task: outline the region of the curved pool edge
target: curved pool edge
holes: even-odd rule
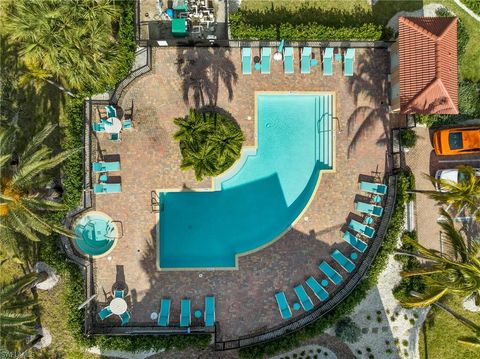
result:
[[[224,173],[219,176],[212,178],[212,189],[209,191],[216,191],[221,190],[221,183],[233,177],[244,165],[250,155],[248,151],[254,149],[256,154],[258,146],[258,95],[316,95],[323,96],[327,95],[332,97],[332,152],[333,159],[331,168],[319,169],[319,173],[313,190],[306,204],[300,212],[284,231],[274,238],[258,247],[242,252],[234,254],[234,261],[235,265],[232,267],[170,267],[162,268],[160,264],[160,257],[159,253],[160,247],[160,213],[156,225],[156,235],[157,255],[156,266],[158,271],[204,271],[227,270],[239,270],[239,258],[248,255],[255,253],[271,245],[283,237],[294,227],[309,208],[316,195],[321,182],[323,173],[327,174],[336,172],[336,140],[337,122],[333,120],[336,116],[336,93],[331,91],[254,91],[255,101],[255,133],[254,137],[255,141],[255,146],[247,146],[242,149],[242,155],[233,166]],[[157,190],[157,194],[165,191],[163,190]],[[222,181],[217,180],[221,175]],[[202,193],[206,190],[200,190]],[[227,174],[226,178],[222,177]]]

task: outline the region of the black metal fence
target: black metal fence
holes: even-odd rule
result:
[[[242,348],[270,341],[282,337],[300,329],[317,320],[332,310],[349,295],[362,280],[381,246],[388,227],[389,222],[395,206],[396,192],[396,176],[393,175],[388,177],[388,193],[385,205],[384,213],[374,238],[371,242],[361,263],[358,267],[356,271],[327,302],[319,304],[310,312],[304,314],[303,316],[295,318],[286,323],[270,329],[263,333],[241,337],[235,340],[219,341],[215,341],[215,349],[219,351]]]

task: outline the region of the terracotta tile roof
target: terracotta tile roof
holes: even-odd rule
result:
[[[399,17],[399,47],[400,69],[400,113],[405,114],[415,113],[430,114],[458,114],[457,31],[457,19],[453,17]]]

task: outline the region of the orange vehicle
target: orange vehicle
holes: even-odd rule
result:
[[[438,130],[433,133],[434,150],[437,155],[452,155],[467,154],[480,153],[480,128],[476,127],[466,127],[464,128],[454,128]]]

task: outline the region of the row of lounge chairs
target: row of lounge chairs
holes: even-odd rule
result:
[[[356,235],[361,235],[371,239],[374,235],[376,231],[371,227],[352,219],[349,224],[349,228],[358,233],[355,235],[347,230],[342,238],[353,248],[362,254],[369,245]],[[330,255],[334,262],[340,266],[346,273],[352,273],[356,267],[355,260],[359,258],[357,252],[352,252],[349,257],[336,248]],[[324,278],[320,284],[312,275],[304,281],[319,301],[324,301],[329,298],[329,294],[325,288],[328,286],[328,281]],[[326,278],[336,286],[340,285],[343,280],[343,276],[326,261],[322,261],[319,266],[319,269]],[[300,304],[295,303],[293,307],[300,305],[306,311],[312,310],[314,305],[303,285],[301,283],[293,288]],[[274,294],[282,319],[288,319],[292,317],[291,309],[284,292],[280,291]],[[368,182],[360,182],[360,190],[376,196],[384,196],[387,192],[387,186],[383,184],[372,183]],[[363,202],[357,202],[355,208],[361,213],[380,217],[383,213],[383,209],[381,206]]]
[[[95,173],[103,173],[103,175],[100,175],[100,178],[107,175],[107,173],[112,172],[120,171],[121,167],[120,166],[120,162],[118,161],[106,162],[102,161],[100,162],[96,162],[92,163],[92,171]],[[94,185],[93,189],[96,194],[121,193],[121,183],[107,183],[101,182]]]
[[[205,299],[204,322],[206,327],[214,326],[215,320],[215,297],[211,296],[206,296]],[[171,299],[167,298],[162,298],[160,305],[160,310],[157,323],[158,326],[167,327],[169,326],[171,303]],[[191,324],[191,303],[190,299],[181,299],[180,327],[189,327]]]
[[[303,47],[302,49],[300,63],[300,72],[303,74],[309,74],[311,71],[311,67],[318,65],[318,60],[312,57],[312,47]],[[260,63],[254,65],[254,68],[264,74],[270,74],[271,51],[271,47],[262,47],[261,52]],[[325,48],[322,54],[323,74],[325,76],[333,76],[334,48]],[[283,51],[284,71],[285,74],[294,74],[294,52],[293,47],[285,47]],[[343,56],[344,61],[344,76],[353,76],[353,66],[355,55],[355,49],[351,48],[347,48]],[[252,48],[246,47],[242,49],[242,73],[245,75],[252,74]],[[335,56],[339,56],[340,60],[336,59],[341,62],[342,54],[338,54]]]

